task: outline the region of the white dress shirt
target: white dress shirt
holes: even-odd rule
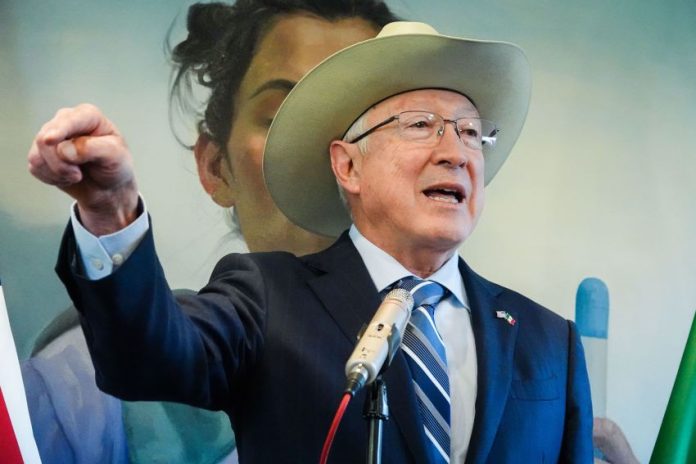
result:
[[[477,386],[477,358],[468,300],[458,265],[460,259],[456,253],[444,265],[427,279],[440,284],[449,290],[450,294],[437,305],[435,311],[435,325],[443,340],[446,352],[450,387],[451,413],[450,426],[451,432],[450,463],[464,463],[474,423]],[[350,229],[349,235],[362,258],[378,291],[383,291],[395,282],[405,277],[414,275],[391,256],[366,239],[353,224]]]
[[[145,235],[149,228],[149,221],[144,202],[141,198],[143,212],[135,221],[124,228],[114,233],[97,237],[90,233],[81,223],[78,218],[76,201],[71,208],[71,222],[79,252],[85,276],[92,280],[98,280],[111,274],[127,259]]]
[[[468,301],[458,264],[459,258],[457,253],[428,279],[439,283],[451,293],[436,306],[435,324],[444,342],[446,352],[450,385],[451,413],[451,463],[464,463],[474,423],[477,386],[477,359]],[[89,279],[96,280],[110,275],[127,259],[149,229],[149,219],[143,202],[143,213],[130,225],[118,232],[104,236],[96,237],[84,228],[78,219],[75,204],[71,209],[71,222],[85,274]],[[378,291],[382,291],[398,280],[413,275],[391,256],[366,239],[353,224],[350,229],[349,235],[362,259]]]

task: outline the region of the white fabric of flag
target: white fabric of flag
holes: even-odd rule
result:
[[[24,387],[21,375],[19,362],[12,334],[3,291],[0,284],[0,367],[0,391],[4,406],[0,403],[0,413],[7,417],[0,417],[1,432],[0,462],[16,462],[16,453],[13,453],[13,444],[17,444],[24,464],[32,464],[41,462],[34,438],[27,405]],[[9,416],[9,424],[7,420]]]

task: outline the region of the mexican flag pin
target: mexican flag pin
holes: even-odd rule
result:
[[[496,311],[496,316],[497,318],[506,320],[512,327],[516,324],[516,320],[506,311]]]

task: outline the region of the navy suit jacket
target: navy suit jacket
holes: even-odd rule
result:
[[[325,251],[300,258],[281,252],[226,256],[217,265],[208,284],[195,296],[173,297],[155,253],[150,231],[127,261],[112,275],[95,282],[82,278],[73,235],[68,226],[56,268],[81,315],[81,320],[95,368],[97,384],[106,392],[128,400],[179,401],[205,408],[225,410],[233,422],[241,463],[316,463],[344,386],[344,363],[350,354],[361,326],[370,320],[380,302],[377,290],[347,233]],[[478,380],[475,421],[466,463],[592,462],[592,413],[584,354],[574,325],[519,294],[481,278],[460,259],[460,267],[469,299],[477,352]],[[391,417],[384,427],[383,463],[426,463],[425,440],[407,363],[399,352],[385,375]],[[363,391],[351,401],[336,436],[329,463],[364,463],[367,443],[367,423],[362,417]],[[509,312],[517,322],[513,325],[495,316],[498,309]]]

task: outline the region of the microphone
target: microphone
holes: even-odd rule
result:
[[[390,291],[386,296],[368,325],[363,327],[358,342],[345,367],[346,379],[346,392],[353,395],[365,385],[374,381],[377,376],[389,366],[394,355],[400,346],[402,334],[408,322],[414,303],[411,293],[404,289],[399,288]]]

